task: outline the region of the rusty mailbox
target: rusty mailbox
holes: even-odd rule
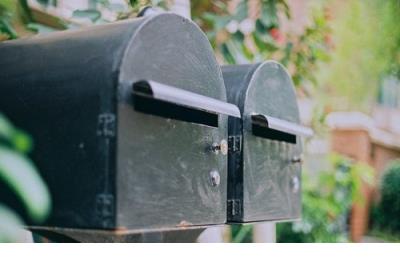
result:
[[[51,217],[42,227],[105,229],[112,231],[156,231],[226,223],[228,116],[240,117],[239,109],[235,105],[227,103],[223,77],[206,36],[193,22],[177,15],[166,13],[121,22],[26,39],[0,43],[0,109],[16,124],[31,134],[35,142],[35,148],[32,156],[52,194],[53,206]],[[19,203],[5,191],[0,196],[13,205]]]
[[[301,136],[307,136],[311,134],[311,130],[300,125],[298,108],[293,84],[290,76],[282,65],[273,61],[268,61],[262,64],[248,65],[222,66],[223,74],[228,95],[228,101],[238,106],[242,114],[242,118],[229,117],[228,200],[228,222],[248,222],[299,219],[301,212],[301,155],[302,151],[301,142]]]

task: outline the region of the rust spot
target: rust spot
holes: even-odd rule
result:
[[[184,220],[182,220],[177,226],[182,228],[190,226],[194,225],[193,224]]]
[[[126,234],[129,230],[125,227],[117,227],[114,231],[113,230],[114,234],[118,235],[122,235]]]

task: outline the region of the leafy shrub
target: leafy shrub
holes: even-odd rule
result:
[[[0,185],[4,184],[13,190],[24,205],[29,216],[32,220],[38,223],[42,222],[49,214],[51,204],[49,191],[32,163],[27,156],[32,147],[31,139],[23,132],[17,129],[0,113]],[[19,216],[6,206],[0,203],[0,242],[11,242],[22,241],[24,236],[20,233],[23,223]]]
[[[381,187],[381,199],[379,203],[374,212],[374,216],[376,225],[382,230],[388,230],[393,232],[400,233],[400,161],[395,161],[388,166],[383,175]]]
[[[236,225],[231,225],[231,233],[232,243],[249,243],[253,242],[253,238],[252,234],[253,230],[253,225],[247,225],[249,224],[244,225],[238,224]]]
[[[331,166],[327,171],[319,173],[317,176],[303,175],[303,203],[302,220],[298,222],[277,224],[277,242],[343,242],[347,241],[347,218],[353,202],[363,203],[363,198],[361,194],[361,188],[362,180],[372,184],[372,179],[373,173],[371,168],[364,164],[355,162],[345,157],[333,154],[329,158]]]

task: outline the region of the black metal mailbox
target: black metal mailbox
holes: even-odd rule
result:
[[[260,64],[251,65],[223,66],[222,70],[228,95],[228,101],[239,106],[243,118],[229,117],[228,194],[228,222],[249,222],[296,219],[300,217],[301,211],[300,177],[301,173],[301,136],[311,135],[312,130],[299,125],[299,113],[293,84],[290,76],[281,64],[271,61]]]
[[[216,61],[207,38],[193,22],[173,14],[166,13],[132,20],[74,31],[50,34],[46,36],[0,43],[0,110],[19,126],[29,132],[35,141],[33,159],[48,185],[52,195],[53,205],[51,217],[44,226],[49,227],[106,229],[114,231],[152,231],[226,223],[227,157],[227,115],[241,117],[237,107],[226,102],[226,93],[220,68]],[[12,203],[18,203],[3,193],[2,197]]]

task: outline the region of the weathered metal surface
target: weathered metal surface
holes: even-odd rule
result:
[[[272,61],[268,61],[262,64],[252,65],[226,66],[222,68],[228,95],[228,101],[238,105],[242,114],[242,120],[234,118],[229,118],[229,135],[233,137],[242,135],[242,147],[240,152],[229,152],[228,216],[228,222],[248,222],[295,219],[300,218],[301,208],[300,183],[301,165],[292,159],[301,155],[301,142],[299,134],[309,131],[299,126],[299,114],[293,85],[290,76],[282,66]],[[270,120],[266,119],[260,128],[259,120],[253,120],[256,114],[266,117],[272,117],[281,122],[277,125],[292,125],[290,126],[278,126],[272,123],[266,124]]]
[[[133,84],[141,80],[151,80],[220,101],[227,101],[221,72],[207,38],[193,22],[174,14],[161,14],[153,16],[75,31],[58,33],[0,44],[0,95],[0,109],[20,127],[29,132],[35,140],[35,150],[32,156],[50,189],[53,200],[53,210],[50,218],[44,226],[99,229],[138,231],[154,231],[226,223],[226,213],[227,157],[212,151],[212,145],[227,139],[227,115],[212,116],[212,127],[202,121],[191,122],[191,116],[181,120],[138,111],[133,91]],[[216,170],[220,176],[219,186],[210,184],[210,174]],[[17,203],[15,198],[7,197],[8,203]],[[153,102],[157,108],[160,102]],[[202,117],[204,112],[196,113]]]

